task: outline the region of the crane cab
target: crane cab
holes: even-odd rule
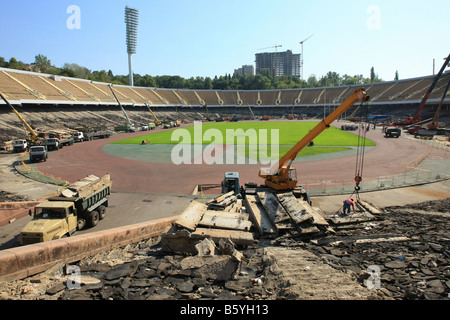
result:
[[[288,168],[287,166],[283,166],[280,170],[280,172],[276,174],[271,176],[269,175],[265,177],[265,185],[275,190],[289,190],[294,189],[297,185],[298,181],[297,176],[297,172],[295,168]],[[286,174],[286,169],[288,171]]]

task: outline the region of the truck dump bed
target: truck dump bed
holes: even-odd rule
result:
[[[104,176],[100,178],[94,175],[88,175],[87,177],[80,180],[67,186],[67,187],[61,194],[62,196],[71,198],[72,197],[79,197],[85,199],[89,197],[103,189],[108,186],[111,186],[110,174],[109,173]]]

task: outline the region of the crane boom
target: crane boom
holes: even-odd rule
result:
[[[262,50],[275,48],[277,51],[277,48],[282,47],[282,45],[275,45],[275,46],[263,48],[258,49],[258,50]]]
[[[439,105],[433,119],[432,123],[428,125],[428,129],[436,129],[438,128],[439,120],[439,115],[445,98],[450,87],[450,77],[449,80],[443,94]]]
[[[131,126],[132,126],[132,124],[125,110],[121,104],[114,91],[111,84],[110,86],[109,84],[109,87],[114,96],[114,97],[118,103],[123,113],[127,120],[128,125]]]
[[[365,102],[369,100],[369,98],[363,88],[358,88],[355,92],[338,107],[334,111],[318,124],[293,147],[275,164],[269,168],[261,168],[259,172],[259,176],[264,179],[266,185],[276,190],[286,190],[294,188],[297,184],[297,176],[293,177],[290,173],[290,167],[299,152],[321,133],[326,129],[330,127],[330,124],[338,118],[358,101]]]
[[[439,72],[436,76],[427,92],[422,101],[420,106],[415,115],[413,119],[417,121],[414,122],[420,121],[421,117],[420,116],[421,112],[424,107],[424,106],[432,92],[438,81],[442,75],[445,69],[450,62],[450,54],[449,54]]]
[[[153,112],[148,104],[146,104],[147,107],[154,118],[155,119],[155,123],[156,125],[160,125],[161,123],[161,122],[156,116]]]
[[[35,142],[38,140],[38,136],[37,134],[32,128],[18,112],[9,102],[0,91],[0,96],[5,102],[19,118],[21,121],[29,131],[31,134],[28,138],[31,142]]]

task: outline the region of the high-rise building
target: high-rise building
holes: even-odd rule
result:
[[[246,74],[250,75],[254,75],[254,66],[252,65],[243,65],[242,67],[234,70],[234,75],[242,75]]]
[[[266,72],[272,76],[278,76],[287,75],[291,76],[300,77],[301,75],[300,68],[300,64],[301,54],[293,54],[291,50],[287,50],[286,52],[259,53],[255,55],[256,70],[256,74],[263,74]]]

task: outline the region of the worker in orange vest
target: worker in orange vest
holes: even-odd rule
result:
[[[353,211],[355,210],[354,205],[354,199],[352,198],[348,199],[347,198],[344,202],[343,211],[344,209],[343,214],[346,215],[346,213],[350,214],[351,213],[351,209],[352,207]]]

